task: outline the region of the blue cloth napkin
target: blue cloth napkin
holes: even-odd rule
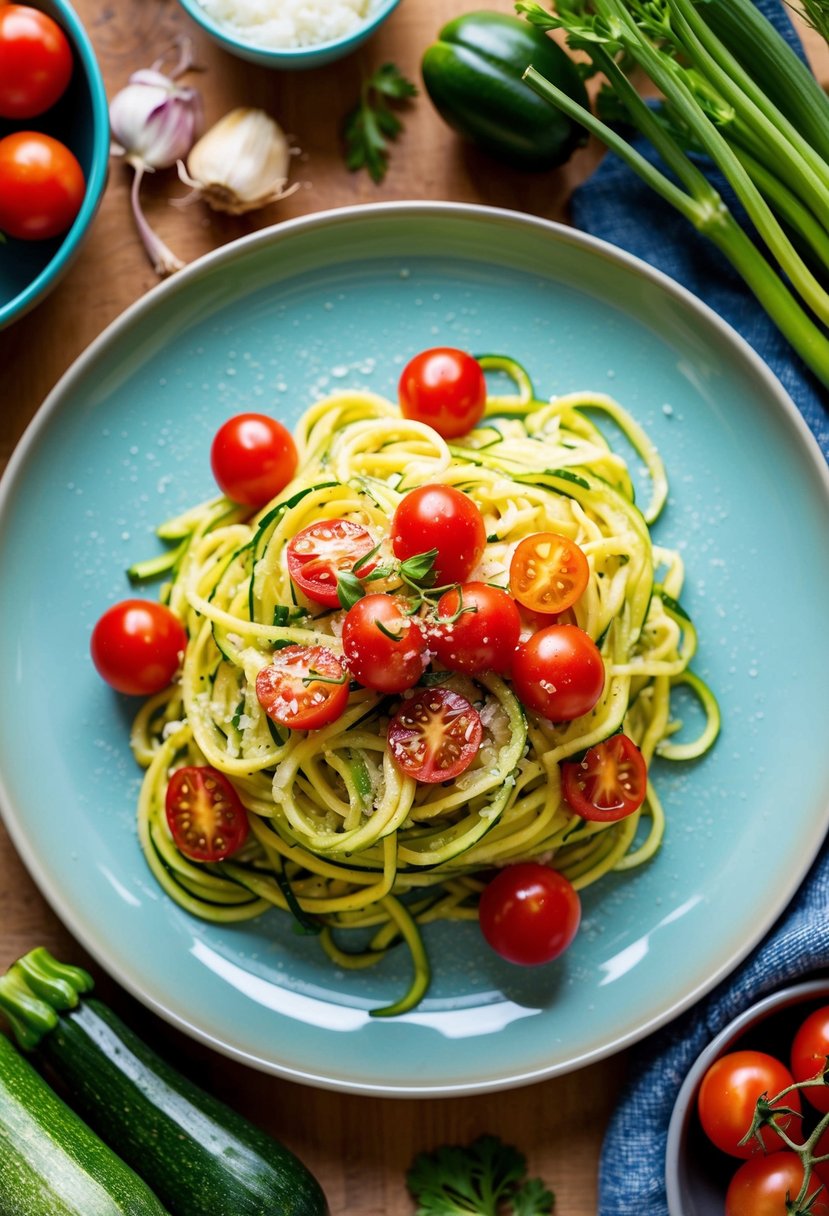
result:
[[[624,1096],[607,1129],[601,1157],[599,1180],[599,1216],[668,1216],[663,1170],[668,1126],[677,1092],[699,1052],[736,1015],[765,994],[808,973],[829,966],[829,844],[825,846],[783,916],[743,964],[700,1003],[632,1051]],[[613,155],[608,155],[592,178],[574,194],[572,216],[575,226],[628,250],[681,282],[739,331],[778,376],[804,417],[825,454],[829,458],[829,397],[770,321],[723,256]],[[802,57],[802,48],[781,0],[756,0],[757,6]],[[741,212],[725,182],[714,173],[710,174],[737,216]],[[648,146],[639,142],[640,151],[650,156]]]

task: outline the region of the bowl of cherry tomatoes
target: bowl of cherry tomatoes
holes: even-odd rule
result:
[[[829,979],[813,979],[772,993],[741,1013],[704,1049],[689,1072],[678,1095],[669,1127],[666,1157],[666,1189],[670,1216],[786,1216],[792,1213],[829,1216],[829,1085],[823,1079],[829,1056]]]
[[[72,262],[89,228],[104,192],[109,154],[109,128],[107,98],[97,61],[85,28],[67,0],[37,0],[24,4],[0,0],[0,329],[19,318],[47,294]]]

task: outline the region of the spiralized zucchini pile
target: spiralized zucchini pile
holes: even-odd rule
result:
[[[610,872],[639,867],[657,852],[665,828],[662,807],[647,773],[654,755],[684,761],[701,755],[715,740],[719,719],[713,694],[689,668],[697,644],[693,625],[679,604],[684,573],[679,554],[654,544],[649,529],[666,501],[667,481],[658,452],[633,419],[610,397],[589,391],[540,402],[524,370],[508,358],[480,358],[482,371],[508,373],[516,386],[511,395],[487,395],[484,414],[470,432],[449,441],[387,399],[367,392],[342,392],[315,403],[294,431],[298,471],[282,492],[254,513],[221,495],[158,529],[170,550],[133,570],[134,577],[165,576],[160,599],[185,626],[187,641],[178,678],[143,704],[131,734],[135,757],[146,770],[139,803],[139,835],[149,865],[164,890],[189,913],[217,922],[241,921],[278,907],[318,934],[323,951],[341,968],[377,964],[402,938],[413,952],[414,974],[409,991],[374,1014],[402,1013],[423,998],[431,972],[420,929],[435,920],[477,920],[494,872],[518,861],[539,861],[578,891]],[[426,488],[448,488],[462,507],[457,527],[432,546],[400,533]],[[651,498],[643,510],[635,504],[630,470],[596,425],[604,418],[624,433],[650,474]],[[670,698],[680,684],[697,697],[707,720],[699,739],[678,743]],[[576,701],[555,712],[572,671],[547,670],[549,648],[564,638],[575,673]],[[581,654],[600,655],[598,694],[579,704]],[[211,855],[187,848],[188,833],[203,832],[205,805],[217,812]],[[464,531],[472,512],[484,522],[480,553]],[[500,613],[487,637],[488,588],[494,589]],[[244,809],[244,831],[238,831],[236,799]]]

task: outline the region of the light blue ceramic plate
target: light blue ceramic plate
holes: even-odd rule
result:
[[[13,839],[48,899],[98,961],[158,1013],[233,1057],[297,1080],[348,1091],[418,1096],[491,1090],[561,1073],[629,1045],[685,1008],[734,967],[792,897],[829,823],[829,650],[824,642],[829,583],[829,488],[825,463],[786,395],[744,344],[683,290],[614,248],[542,221],[483,208],[403,203],[321,214],[254,235],[209,256],[150,293],[95,342],[49,397],[15,454],[0,495],[0,672],[0,798]],[[375,971],[341,974],[277,912],[241,928],[216,928],[193,920],[159,893],[135,842],[134,809],[139,778],[127,745],[133,704],[119,700],[99,681],[88,658],[88,634],[104,606],[130,592],[124,568],[155,551],[154,524],[212,493],[208,448],[219,421],[239,409],[269,409],[287,422],[329,389],[355,386],[392,394],[402,365],[414,352],[439,343],[512,354],[528,367],[544,395],[588,387],[612,391],[650,431],[666,458],[673,489],[656,537],[683,550],[688,573],[684,602],[701,634],[696,668],[719,694],[725,726],[715,750],[697,765],[653,771],[669,817],[666,844],[652,865],[586,891],[582,932],[566,956],[546,969],[513,969],[484,948],[474,924],[427,931],[435,983],[420,1009],[395,1021],[372,1021],[367,1013],[404,990],[408,964],[402,953]]]

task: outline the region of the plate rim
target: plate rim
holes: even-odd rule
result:
[[[188,287],[189,283],[225,263],[230,264],[257,246],[277,244],[309,229],[360,221],[374,215],[468,218],[537,230],[542,237],[589,250],[663,290],[713,327],[752,373],[761,379],[801,447],[803,456],[811,460],[829,506],[829,466],[816,439],[787,390],[751,345],[706,303],[669,275],[612,243],[555,220],[484,204],[415,200],[396,200],[327,209],[277,223],[229,242],[197,258],[173,276],[153,286],[112,320],[70,364],[38,407],[13,450],[0,479],[0,527],[8,526],[14,490],[42,433],[59,410],[67,392],[103,354],[161,301]],[[25,817],[15,805],[0,769],[0,814],[13,845],[40,893],[68,931],[105,972],[150,1011],[190,1037],[229,1058],[286,1080],[339,1092],[381,1097],[424,1098],[494,1092],[540,1082],[606,1059],[652,1034],[695,1004],[738,966],[768,931],[796,893],[817,856],[827,827],[817,831],[789,888],[767,910],[753,933],[701,983],[674,1003],[598,1048],[549,1066],[481,1080],[419,1086],[356,1081],[328,1076],[273,1061],[203,1030],[170,999],[149,991],[131,971],[129,959],[96,938],[93,926],[81,925],[63,891],[52,888],[24,828]]]

